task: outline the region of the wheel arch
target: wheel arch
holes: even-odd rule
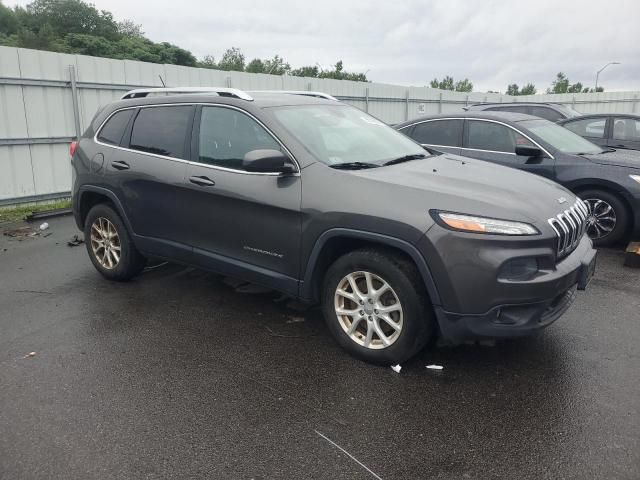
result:
[[[414,245],[401,239],[381,234],[371,232],[340,228],[326,231],[318,237],[306,263],[306,268],[304,272],[304,279],[300,288],[300,297],[306,300],[316,301],[319,297],[321,283],[328,266],[339,257],[351,251],[365,247],[382,247],[397,251],[408,257],[416,266],[423,281],[433,305],[440,305],[440,298],[433,277],[426,261]]]
[[[87,215],[93,206],[101,203],[105,203],[111,205],[121,217],[127,229],[129,234],[133,236],[133,231],[130,223],[125,213],[122,205],[118,198],[111,190],[101,187],[90,185],[85,185],[80,188],[78,195],[78,204],[76,222],[80,229],[84,229],[84,224]]]
[[[601,180],[596,180],[590,181],[586,180],[570,187],[571,191],[580,197],[580,193],[590,190],[601,190],[617,197],[623,203],[630,220],[629,230],[633,230],[639,227],[640,225],[636,225],[634,221],[635,217],[633,210],[631,201],[627,193],[621,190],[616,184]]]

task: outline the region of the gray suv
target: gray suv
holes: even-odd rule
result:
[[[322,94],[307,92],[249,92],[222,88],[214,89],[156,89],[133,91],[98,112],[78,144],[72,145],[73,183],[73,208],[78,227],[84,230],[88,253],[97,271],[110,280],[126,280],[141,272],[148,257],[157,257],[253,282],[322,306],[328,328],[342,347],[366,361],[390,365],[408,359],[437,336],[454,343],[482,337],[508,337],[529,334],[547,326],[563,314],[593,275],[596,253],[585,231],[587,210],[583,202],[558,184],[531,174],[456,155],[433,153],[368,114]]]

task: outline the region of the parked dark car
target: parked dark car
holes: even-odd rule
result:
[[[589,207],[588,232],[596,245],[611,245],[630,235],[640,235],[640,152],[613,149],[596,145],[560,126],[545,120],[527,115],[501,112],[468,112],[454,115],[423,117],[399,124],[394,127],[426,147],[517,168],[549,178],[561,184],[582,198]]]
[[[183,95],[185,89],[135,90],[100,111],[73,150],[73,210],[78,227],[84,230],[88,254],[96,269],[109,280],[126,280],[141,272],[148,257],[158,257],[266,286],[308,302],[320,302],[330,331],[344,348],[367,361],[388,364],[406,360],[437,335],[453,343],[470,338],[519,336],[542,329],[563,314],[590,279],[595,267],[595,251],[586,233],[587,206],[564,187],[529,174],[447,154],[428,154],[420,145],[362,111],[334,100],[283,93],[254,93],[222,88]]]
[[[596,144],[617,149],[625,149],[640,150],[640,116],[628,114],[594,114],[581,117],[564,120],[557,123]]]
[[[480,111],[499,112],[518,113],[530,115],[545,119],[554,122],[559,122],[563,120],[582,116],[582,114],[574,109],[565,105],[557,103],[527,102],[517,102],[512,103],[482,103],[474,104],[464,108],[466,110],[472,112]]]

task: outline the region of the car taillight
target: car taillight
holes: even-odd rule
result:
[[[76,141],[72,141],[69,148],[70,157],[74,158],[73,157],[75,154],[77,147],[78,142]]]

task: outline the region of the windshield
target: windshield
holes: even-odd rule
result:
[[[272,111],[279,122],[294,136],[320,161],[331,166],[356,163],[360,162],[380,166],[392,160],[407,156],[424,156],[428,153],[419,145],[382,122],[355,108],[343,105],[303,105],[299,106],[275,107]]]
[[[556,149],[569,154],[597,154],[603,152],[602,148],[594,144],[561,126],[546,120],[538,119],[540,120],[527,120],[518,123]]]

